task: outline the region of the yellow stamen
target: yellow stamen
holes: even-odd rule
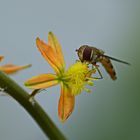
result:
[[[66,73],[66,77],[70,78],[68,79],[66,84],[70,87],[72,88],[72,93],[73,95],[77,95],[81,93],[81,91],[86,89],[85,86],[85,85],[90,84],[88,85],[93,85],[93,82],[90,80],[89,82],[88,79],[89,77],[88,76],[90,71],[87,64],[79,62],[77,62],[71,66],[66,72],[65,75]]]

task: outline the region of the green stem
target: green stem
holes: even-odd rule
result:
[[[43,131],[47,137],[48,136],[50,139],[55,140],[66,140],[66,139],[62,133],[60,131],[55,125],[49,117],[44,111],[34,98],[33,97],[31,101],[30,99],[31,99],[28,93],[15,82],[5,74],[2,72],[0,72],[0,87],[7,93],[11,96],[20,104],[21,104],[34,119]]]

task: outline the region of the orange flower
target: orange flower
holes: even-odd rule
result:
[[[22,66],[18,66],[11,64],[5,64],[7,65],[0,66],[0,71],[2,71],[6,73],[7,74],[12,74],[19,71],[20,70],[27,68],[31,66],[31,64],[26,65]],[[5,57],[1,56],[0,56],[0,61]]]
[[[63,54],[61,48],[61,46],[56,37],[52,32],[49,32],[48,37],[48,44],[44,43],[43,41],[38,38],[36,40],[36,44],[38,48],[42,55],[52,67],[54,70],[56,74],[43,74],[36,76],[33,77],[29,79],[25,82],[25,86],[30,87],[28,88],[39,90],[37,89],[42,89],[46,88],[59,84],[61,85],[61,92],[59,101],[58,106],[58,115],[61,121],[63,122],[69,117],[72,112],[74,108],[75,100],[75,96],[81,93],[82,90],[91,91],[86,88],[85,87],[86,84],[91,85],[93,85],[92,79],[93,80],[95,79],[91,77],[92,72],[93,73],[95,73],[95,69],[89,70],[88,65],[84,63],[78,62],[77,62],[71,66],[68,70],[65,70],[65,64]]]

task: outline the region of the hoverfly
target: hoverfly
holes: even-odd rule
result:
[[[98,68],[98,64],[97,66],[96,63],[100,62],[103,66],[107,72],[110,76],[112,80],[116,80],[117,76],[116,78],[116,73],[111,62],[111,60],[112,60],[123,63],[129,65],[130,65],[129,63],[115,58],[105,55],[104,56],[104,51],[103,51],[92,46],[84,45],[83,45],[78,49],[76,50],[79,58],[81,62],[85,62],[89,64],[91,64],[96,67],[97,70],[100,76],[99,80],[100,79],[102,79],[103,78],[101,73]]]

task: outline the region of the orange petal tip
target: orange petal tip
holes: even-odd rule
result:
[[[53,74],[41,74],[37,76],[35,76],[31,78],[26,81],[25,81],[24,85],[29,88],[34,89],[42,89],[50,87],[58,84],[58,82],[60,81],[56,80],[57,76]]]
[[[71,90],[66,87],[65,85],[61,85],[61,93],[58,106],[58,114],[60,121],[64,123],[66,121],[73,111],[75,102],[75,95],[74,97],[71,93]]]
[[[19,66],[11,64],[7,64],[2,66],[1,65],[0,70],[6,73],[7,74],[12,74],[18,72],[20,70],[21,70],[31,67],[31,64],[26,65],[22,66]]]
[[[0,56],[0,61],[2,61],[4,57],[5,56]]]

